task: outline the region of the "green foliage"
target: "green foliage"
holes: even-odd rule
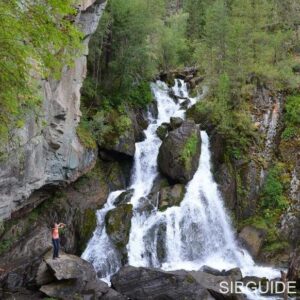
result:
[[[295,95],[287,97],[285,107],[285,111],[284,118],[285,128],[282,134],[282,139],[286,140],[290,140],[299,136],[300,136],[300,95]]]
[[[80,141],[86,148],[91,149],[95,149],[96,147],[96,143],[94,138],[92,134],[89,129],[89,123],[84,120],[82,120],[78,127],[76,129],[78,137]]]
[[[198,142],[198,138],[196,134],[194,132],[188,139],[183,149],[181,154],[181,158],[187,168],[190,168],[191,166],[191,159],[195,154],[197,151]]]
[[[168,17],[165,22],[165,26],[162,27],[159,39],[159,49],[158,47],[159,55],[159,65],[164,71],[168,71],[174,68],[180,67],[183,62],[187,61],[187,56],[189,56],[186,37],[186,27],[188,16],[188,14],[183,13],[179,13]]]
[[[200,39],[194,55],[209,77],[209,81],[214,85],[219,74],[226,73],[235,84],[232,88],[234,93],[239,92],[240,87],[246,82],[250,74],[257,76],[260,81],[272,87],[278,88],[295,87],[299,82],[299,78],[292,72],[293,60],[291,53],[292,46],[297,44],[297,39],[293,32],[295,26],[281,18],[281,9],[274,0],[269,1],[265,0],[234,0],[229,2],[225,0],[215,0],[207,7],[204,25],[204,32],[202,38]]]
[[[116,107],[125,103],[132,105],[143,106],[149,103],[152,99],[149,83],[160,70],[168,70],[182,66],[188,59],[189,55],[186,37],[186,26],[189,15],[180,10],[173,14],[167,15],[165,0],[152,0],[148,1],[132,0],[125,1],[121,0],[110,0],[97,31],[90,41],[90,53],[88,59],[88,78],[84,84],[82,91],[85,107],[101,107],[106,99],[110,106]]]
[[[58,77],[62,66],[66,64],[70,64],[76,53],[80,47],[80,42],[82,35],[73,25],[72,17],[76,14],[76,10],[73,5],[73,0],[60,1],[46,0],[33,1],[25,0],[21,3],[17,0],[10,1],[1,1],[0,6],[0,25],[2,29],[0,33],[0,69],[0,138],[6,142],[11,141],[11,135],[14,128],[23,126],[23,120],[28,112],[33,110],[40,105],[40,96],[38,93],[39,84],[37,79],[51,76]]]
[[[277,163],[273,168],[269,170],[266,180],[262,189],[261,203],[261,207],[265,210],[265,214],[269,213],[268,209],[269,210],[279,209],[280,210],[287,208],[288,202],[284,195],[284,187],[282,182],[282,178],[284,170],[283,166]]]
[[[229,156],[238,159],[240,159],[243,153],[247,150],[250,143],[254,141],[255,132],[249,115],[247,105],[241,106],[239,110],[233,104],[231,97],[231,83],[226,73],[219,76],[217,85],[214,91],[206,101],[202,101],[196,104],[196,113],[206,117],[203,125],[209,125],[215,127],[218,133],[223,136],[226,143],[227,148],[226,150]]]

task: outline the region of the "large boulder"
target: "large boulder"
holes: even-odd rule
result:
[[[173,300],[184,299],[197,300],[201,299],[204,300],[213,299],[207,290],[191,276],[189,276],[187,272],[179,274],[170,273],[154,269],[142,268],[138,268],[130,266],[122,267],[118,273],[113,276],[111,280],[113,288],[122,294],[125,295],[131,299],[142,300],[146,299],[150,300],[155,299],[166,299]]]
[[[130,189],[128,190],[127,190],[123,192],[115,199],[114,204],[115,205],[117,206],[121,204],[125,204],[129,202],[133,195],[134,191],[134,189]]]
[[[96,279],[96,274],[92,265],[88,262],[84,260],[77,256],[68,254],[61,253],[59,259],[52,259],[51,257],[46,259],[45,261],[48,267],[52,272],[55,278],[58,280],[79,279],[86,282],[91,281]]]
[[[113,276],[111,280],[113,288],[122,294],[132,299],[140,300],[139,299],[170,299],[197,299],[206,300],[210,299],[225,300],[240,300],[244,299],[243,294],[236,295],[229,292],[225,293],[225,289],[222,294],[222,287],[221,282],[226,282],[228,286],[235,281],[239,281],[243,278],[240,269],[235,269],[227,271],[226,274],[216,276],[202,271],[192,271],[188,272],[183,270],[167,272],[158,269],[142,268],[138,268],[130,266],[124,266],[118,273]]]
[[[243,246],[255,257],[259,254],[260,251],[266,237],[266,232],[262,229],[257,228],[253,226],[247,226],[243,228],[239,234],[239,239]]]
[[[119,206],[109,211],[106,215],[105,219],[106,227],[106,231],[109,236],[118,249],[123,253],[127,244],[129,240],[129,236],[131,225],[131,220],[133,212],[132,211],[132,204],[120,204]]]
[[[179,206],[184,197],[185,187],[183,184],[175,184],[174,186],[170,186],[162,187],[160,191],[159,198],[158,208],[162,211],[168,208],[169,207],[175,206]]]
[[[188,120],[183,122],[180,127],[168,133],[169,134],[164,140],[159,150],[158,162],[161,172],[175,182],[182,183],[186,183],[191,180],[198,167],[199,159],[201,148],[201,138],[200,133],[194,121]]]
[[[95,271],[92,265],[79,257],[62,253],[60,258],[56,260],[51,259],[50,253],[48,253],[39,268],[37,283],[39,286],[42,285],[40,291],[49,297],[52,297],[65,300],[76,299],[88,299],[125,300],[126,298],[117,292],[113,290],[105,283],[97,279]],[[47,278],[47,281],[40,280]],[[52,274],[52,278],[48,275]]]

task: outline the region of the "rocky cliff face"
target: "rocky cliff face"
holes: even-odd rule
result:
[[[8,158],[0,162],[0,220],[9,218],[20,213],[20,209],[34,208],[38,203],[27,200],[33,191],[47,185],[55,185],[74,181],[93,166],[97,156],[95,150],[85,149],[81,144],[76,134],[76,128],[80,120],[80,89],[86,74],[86,57],[88,50],[87,46],[91,34],[95,31],[105,6],[105,1],[99,0],[82,0],[78,8],[77,23],[84,33],[84,42],[85,49],[83,55],[75,59],[73,67],[63,69],[60,80],[44,80],[41,84],[41,90],[43,97],[43,104],[38,116],[33,115],[28,118],[25,126],[16,133],[19,146],[7,146]]]

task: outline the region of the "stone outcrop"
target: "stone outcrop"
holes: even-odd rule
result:
[[[160,189],[159,198],[158,208],[162,211],[168,208],[169,207],[175,206],[179,206],[180,204],[183,199],[185,191],[185,186],[181,184],[175,184],[174,186],[170,186],[164,187]]]
[[[123,267],[117,274],[112,277],[112,286],[114,289],[132,299],[149,299],[147,300],[156,299],[187,299],[196,300],[200,299],[204,300],[213,299],[210,295],[208,291],[193,278],[186,273],[181,274],[169,273],[153,269],[129,267]]]
[[[200,271],[191,271],[191,272],[180,270],[178,271],[166,272],[156,269],[142,268],[138,268],[130,266],[125,266],[116,274],[111,278],[112,288],[131,299],[139,300],[140,299],[175,299],[200,299],[204,300],[221,299],[227,299],[240,300],[244,299],[243,295],[236,295],[228,293],[223,295],[220,291],[221,287],[220,283],[225,281],[229,284],[242,279],[242,275],[239,269],[228,271],[226,275],[214,275]]]
[[[113,242],[120,251],[125,259],[126,257],[126,246],[129,240],[129,236],[131,225],[131,220],[133,212],[132,211],[132,204],[121,204],[108,212],[105,217],[106,229],[107,234],[108,234]]]
[[[300,248],[299,248],[295,250],[294,250],[290,257],[289,264],[289,266],[287,276],[288,280],[292,281],[296,281],[296,285],[298,290],[300,290]]]
[[[82,0],[78,8],[79,12],[75,20],[85,35],[84,41],[85,49],[83,55],[75,59],[73,68],[64,67],[60,80],[43,80],[41,93],[43,97],[43,104],[38,118],[33,115],[28,118],[24,127],[16,132],[16,142],[6,146],[7,152],[7,158],[0,162],[0,220],[10,218],[16,211],[31,204],[26,201],[33,191],[47,185],[55,185],[63,183],[70,183],[89,170],[94,164],[97,156],[95,150],[84,148],[76,134],[76,128],[80,120],[80,89],[86,74],[86,57],[88,50],[88,43],[90,35],[95,31],[105,5],[105,1]]]
[[[253,226],[247,226],[243,228],[239,234],[239,240],[243,246],[247,249],[248,249],[252,256],[257,257],[260,251],[266,237],[266,232]]]
[[[88,262],[76,256],[64,254],[62,253],[59,259],[53,260],[47,255],[39,267],[38,277],[37,281],[41,286],[40,291],[49,297],[53,297],[65,300],[80,298],[89,299],[125,300],[126,298],[117,292],[109,288],[107,284],[101,281],[96,278],[96,273],[92,265]],[[40,278],[47,278],[48,282],[42,282]],[[48,275],[51,274],[52,278]]]
[[[6,271],[1,273],[0,288],[7,290],[13,291],[23,286],[36,286],[35,279],[38,267],[47,251],[52,248],[51,239],[51,224],[55,221],[62,222],[67,225],[64,230],[60,235],[62,250],[75,254],[81,254],[92,234],[96,226],[97,221],[95,211],[103,206],[106,200],[111,186],[116,186],[124,190],[125,185],[112,184],[110,180],[120,180],[110,174],[117,172],[116,163],[101,162],[99,159],[97,166],[93,170],[65,188],[60,189],[56,188],[47,189],[36,192],[30,197],[38,198],[42,197],[44,201],[30,213],[15,220],[7,221],[5,225],[5,231],[0,237],[0,242],[2,246],[0,250],[0,267]]]
[[[196,171],[198,166],[201,147],[201,140],[200,133],[194,121],[188,120],[183,122],[181,126],[174,130],[170,131],[168,135],[164,140],[159,150],[158,162],[161,172],[175,182],[186,183],[191,179]]]

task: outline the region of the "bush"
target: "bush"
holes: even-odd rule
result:
[[[266,180],[263,186],[262,190],[261,205],[263,209],[270,209],[275,210],[273,209],[282,210],[288,207],[288,202],[284,194],[284,187],[282,183],[282,175],[284,171],[283,167],[279,165],[276,165],[272,168],[271,168],[266,178]],[[267,210],[266,213],[270,213]]]

